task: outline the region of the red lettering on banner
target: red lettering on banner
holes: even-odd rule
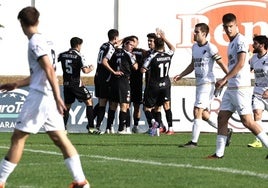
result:
[[[177,14],[176,17],[179,21],[181,34],[180,34],[176,48],[190,48],[193,43],[193,31],[195,24],[202,22],[207,23],[210,28],[210,33],[208,37],[212,43],[216,44],[219,49],[221,55],[224,57],[227,55],[226,48],[229,42],[225,33],[222,26],[222,16],[227,13],[232,13],[236,15],[238,23],[239,31],[247,37],[251,44],[254,34],[267,35],[268,31],[268,21],[267,12],[268,10],[267,5],[268,1],[243,1],[229,1],[215,4],[205,8],[199,11],[195,14],[187,14],[185,15]]]

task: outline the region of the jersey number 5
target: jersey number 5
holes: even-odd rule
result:
[[[65,72],[69,74],[72,74],[73,72],[72,65],[71,67],[72,61],[73,60],[66,59],[65,62]]]

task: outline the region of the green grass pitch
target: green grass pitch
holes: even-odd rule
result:
[[[198,148],[179,148],[178,145],[186,143],[191,137],[191,133],[177,133],[171,136],[163,135],[159,137],[152,137],[146,134],[118,135],[104,135],[70,134],[68,135],[79,152],[85,173],[88,178],[92,188],[183,188],[187,187],[192,188],[238,187],[263,188],[268,187],[268,162],[265,158],[268,153],[267,148],[248,148],[246,145],[254,140],[254,136],[249,133],[234,133],[232,137],[232,142],[230,146],[226,148],[224,159],[209,160],[204,157],[215,153],[216,133],[200,133]],[[71,176],[65,167],[64,162],[59,149],[54,146],[52,142],[46,134],[39,134],[35,135],[31,135],[27,142],[22,160],[9,178],[5,188],[67,188],[72,180]],[[10,141],[11,133],[0,133],[0,152],[1,158],[6,154]]]

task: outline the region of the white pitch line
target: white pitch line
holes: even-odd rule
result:
[[[197,166],[189,164],[183,164],[169,163],[165,163],[154,161],[143,160],[129,159],[113,157],[104,156],[96,155],[86,155],[80,154],[81,157],[86,157],[100,159],[116,161],[127,162],[142,164],[152,165],[159,166],[175,167],[180,168],[187,168],[198,169],[214,171],[222,172],[226,173],[237,174],[245,176],[249,176],[256,177],[263,179],[268,179],[268,174],[261,173],[257,173],[252,171],[245,170],[241,170],[229,168],[219,167]],[[26,151],[36,153],[41,153],[55,155],[62,155],[61,153],[52,151],[37,150],[29,149],[24,149],[24,151]],[[0,148],[4,149],[8,149],[8,147],[4,146],[0,146]]]
[[[268,179],[268,174],[266,174],[258,173],[246,170],[240,170],[228,168],[218,167],[199,166],[195,166],[190,164],[183,164],[169,163],[165,163],[153,161],[149,161],[132,159],[128,159],[112,157],[103,156],[93,155],[92,156],[80,155],[86,157],[97,158],[101,159],[118,161],[125,162],[130,162],[135,163],[152,165],[159,166],[165,166],[172,167],[185,168],[200,169],[214,171],[229,173],[234,174],[238,174],[242,175],[258,177],[264,179]]]

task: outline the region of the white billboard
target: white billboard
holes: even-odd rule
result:
[[[222,29],[221,18],[224,13],[232,12],[237,15],[240,31],[251,41],[253,34],[268,34],[267,0],[259,0],[251,1],[247,0],[241,1],[235,0],[231,1],[209,0],[196,1],[190,0],[102,0],[95,1],[76,0],[15,0],[0,0],[0,24],[4,25],[4,28],[0,28],[0,47],[1,55],[0,60],[1,64],[0,75],[29,75],[26,55],[27,41],[21,30],[20,25],[17,19],[17,15],[20,9],[34,2],[41,14],[40,21],[40,32],[48,36],[54,43],[56,52],[59,53],[70,48],[69,41],[71,37],[76,36],[83,38],[84,42],[82,52],[85,56],[88,62],[96,66],[96,61],[99,47],[104,42],[108,41],[107,31],[112,28],[118,28],[120,33],[121,38],[131,35],[138,35],[141,48],[147,49],[147,33],[154,32],[157,27],[161,28],[166,32],[167,37],[176,48],[171,67],[170,72],[171,77],[180,72],[189,64],[191,59],[192,33],[195,24],[199,22],[205,22],[209,24],[210,28],[209,40],[217,45],[224,59],[227,57],[225,52],[228,41]],[[221,77],[223,73],[216,65],[217,77]],[[61,76],[61,69],[59,66],[58,73]],[[89,75],[84,76],[94,76],[94,72]],[[192,73],[186,77],[193,77]]]

